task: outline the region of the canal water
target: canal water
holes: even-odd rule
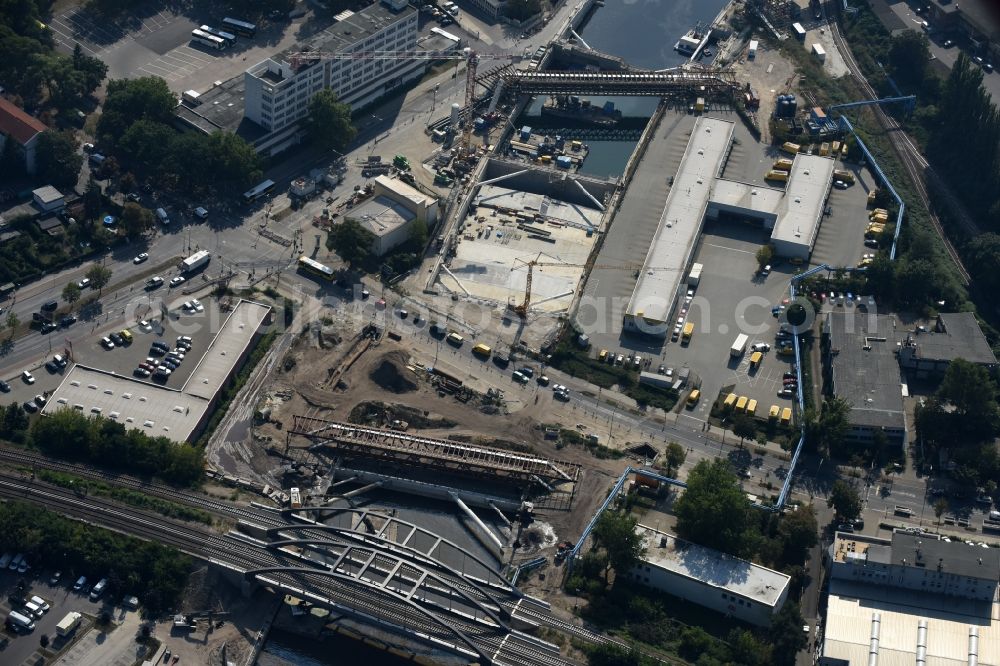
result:
[[[687,60],[672,48],[678,39],[700,22],[707,26],[720,12],[728,0],[605,0],[604,7],[596,7],[578,32],[592,49],[620,57],[632,66],[653,69],[676,67]],[[585,140],[589,147],[589,154],[579,172],[598,177],[620,176],[637,143],[644,119],[648,120],[656,109],[657,100],[653,98],[610,97],[590,99],[593,103],[601,107],[607,99],[613,101],[626,119],[622,124],[626,128],[639,128],[639,132],[623,132],[624,138],[590,138]],[[534,127],[559,129],[558,124],[540,120],[538,115],[545,98],[536,98],[519,121]],[[562,128],[569,129],[567,136],[572,137],[572,128]]]

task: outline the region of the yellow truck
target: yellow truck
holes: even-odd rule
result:
[[[694,326],[693,322],[687,322],[684,326],[682,332],[682,343],[689,343],[693,334],[694,330]]]
[[[831,152],[834,157],[838,156],[841,148],[841,141],[833,141],[832,145]]]
[[[746,413],[750,416],[754,416],[756,411],[757,405],[757,400],[753,399],[750,399],[747,404],[746,409]]]
[[[830,145],[827,141],[820,144],[819,153],[820,156],[829,156],[830,152]]]
[[[705,109],[705,98],[701,97],[697,97],[695,105],[695,111],[699,112],[703,112]]]
[[[835,169],[833,172],[833,178],[836,180],[841,180],[847,183],[851,184],[855,184],[855,177],[853,173],[849,171],[840,169]]]
[[[878,192],[878,188],[874,188],[868,193],[867,200],[867,205],[872,207],[875,203],[875,200]]]
[[[777,170],[790,171],[794,162],[790,159],[784,158],[780,158],[773,163],[772,169]]]
[[[841,151],[841,159],[845,159],[848,155],[848,145],[846,141],[845,141],[842,146]]]
[[[723,404],[723,409],[731,409],[734,407],[737,400],[737,395],[734,393],[729,393],[726,397]]]
[[[867,228],[865,233],[865,237],[870,239],[880,235],[885,231],[885,225],[881,224],[869,224]]]
[[[763,357],[763,353],[759,351],[751,353],[750,362],[750,368],[755,370],[758,369]]]
[[[785,142],[781,147],[781,151],[793,155],[798,154],[801,150],[801,145],[791,142]]]
[[[492,351],[490,347],[481,343],[474,346],[472,350],[473,354],[486,358],[490,356]]]
[[[783,182],[787,182],[789,175],[788,171],[772,169],[765,174],[765,180],[771,180]]]
[[[769,419],[775,420],[779,417],[780,409],[778,405],[772,405],[769,410]]]
[[[744,412],[746,409],[748,398],[747,396],[741,396],[736,400],[735,410],[738,412]]]
[[[780,421],[782,425],[789,425],[791,421],[792,411],[790,407],[784,407],[781,413]]]
[[[687,404],[692,407],[697,404],[700,399],[700,389],[694,389],[689,393],[687,400]]]
[[[888,218],[888,210],[883,208],[876,208],[869,213],[869,219],[875,221],[879,219],[885,222]]]
[[[603,363],[607,361],[608,353],[607,349],[602,349],[599,354],[599,361]]]

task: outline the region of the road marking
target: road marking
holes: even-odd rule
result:
[[[709,243],[705,243],[704,245],[721,249],[725,249],[730,251],[743,253],[748,254],[754,254],[754,251],[747,250],[721,245]]]

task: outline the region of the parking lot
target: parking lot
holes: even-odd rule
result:
[[[875,187],[874,178],[867,169],[838,161],[837,168],[847,170],[855,174],[856,182],[845,189],[831,188],[828,204],[830,215],[824,216],[810,261],[813,266],[825,264],[836,267],[856,267],[864,254],[877,251],[864,245],[866,227],[868,223],[867,194]]]
[[[11,641],[0,653],[0,662],[7,664],[35,663],[26,661],[35,654],[47,654],[47,660],[67,646],[68,642],[57,636],[56,625],[71,611],[83,613],[80,627],[70,636],[70,641],[77,640],[86,634],[94,619],[109,602],[106,598],[92,602],[88,596],[90,586],[83,593],[70,589],[77,578],[66,571],[56,586],[49,583],[52,572],[31,572],[20,574],[6,570],[0,573],[0,584],[3,590],[3,597],[0,603],[0,609],[5,619],[10,611],[22,608],[23,604],[12,604],[12,598],[22,594],[29,598],[34,595],[43,598],[51,607],[41,618],[36,620],[34,632],[25,634],[17,633],[5,627],[2,634]],[[41,649],[39,638],[43,635],[47,635],[52,641],[48,649]],[[22,578],[28,585],[22,593],[16,586]]]
[[[695,324],[691,344],[671,343],[665,347],[664,362],[671,367],[689,367],[701,380],[703,399],[690,413],[701,418],[707,417],[713,400],[723,386],[736,385],[736,392],[758,401],[758,416],[773,404],[788,406],[791,401],[776,397],[782,382],[782,374],[788,370],[795,357],[776,355],[775,334],[779,326],[778,319],[772,316],[771,308],[788,296],[788,280],[795,268],[789,264],[777,264],[765,279],[757,275],[756,251],[768,238],[768,232],[759,226],[735,223],[706,224],[695,261],[703,264],[704,268],[687,316],[687,321]],[[749,344],[767,342],[771,347],[756,372],[749,369]],[[730,357],[730,347],[740,332],[749,335],[748,352],[739,359]]]

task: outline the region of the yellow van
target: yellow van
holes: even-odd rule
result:
[[[781,416],[781,425],[789,425],[791,420],[792,411],[790,407],[786,407],[782,409]]]
[[[608,354],[608,352],[606,349],[602,349],[599,354],[599,361],[604,362],[606,362]]]
[[[870,190],[867,197],[867,205],[870,206],[874,205],[876,197],[878,192],[878,188],[873,188],[875,189]]]
[[[457,347],[461,346],[464,342],[464,338],[456,332],[451,332],[447,337],[447,342]]]
[[[119,332],[119,335],[128,343],[133,343],[133,335],[128,329],[124,329]]]
[[[758,351],[752,353],[750,359],[750,367],[753,369],[757,369],[762,361],[763,356],[762,352]]]
[[[740,396],[736,402],[735,409],[738,412],[742,412],[746,410],[746,406],[748,401],[748,396]]]
[[[841,141],[833,141],[831,151],[834,157],[838,156],[841,148]]]
[[[773,163],[772,169],[777,170],[790,171],[794,162],[790,159],[786,158],[781,158]]]
[[[789,175],[788,171],[772,169],[765,174],[765,180],[771,180],[783,182],[787,182]]]
[[[682,334],[682,342],[689,343],[693,334],[694,330],[694,326],[693,322],[687,322],[684,326]]]
[[[694,389],[689,393],[687,400],[687,404],[690,406],[694,406],[700,399],[700,389]]]
[[[733,408],[737,400],[737,395],[734,393],[729,393],[725,399],[723,405],[724,409],[729,409]]]
[[[841,180],[848,183],[853,184],[855,181],[855,177],[853,173],[849,171],[845,170],[840,170],[838,169],[833,171],[833,178],[836,180]]]
[[[846,141],[845,141],[842,146],[841,153],[841,159],[845,159],[848,155],[848,145]]]
[[[830,152],[830,145],[827,141],[820,144],[819,152],[819,156],[828,156]]]
[[[780,408],[776,405],[772,405],[769,410],[769,419],[776,420],[779,416],[780,412]]]
[[[489,357],[492,351],[490,347],[481,343],[474,346],[472,353],[481,356],[485,357]]]
[[[757,400],[753,399],[750,399],[747,404],[746,409],[746,413],[751,416],[754,416],[756,411],[757,405]]]

